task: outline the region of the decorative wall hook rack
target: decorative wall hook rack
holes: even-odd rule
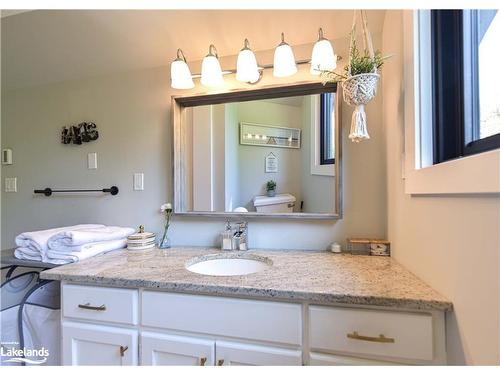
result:
[[[117,186],[111,186],[110,188],[96,189],[60,189],[54,190],[50,188],[40,189],[33,190],[35,194],[43,194],[48,197],[52,195],[52,193],[77,193],[94,192],[98,192],[109,193],[114,196],[118,194],[119,190]]]

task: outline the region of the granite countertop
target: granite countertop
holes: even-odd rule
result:
[[[115,251],[77,263],[66,265],[42,272],[41,277],[45,279],[60,280],[77,283],[121,287],[136,287],[153,288],[165,291],[209,294],[214,295],[271,299],[276,298],[322,304],[348,304],[381,306],[405,309],[432,310],[448,310],[452,308],[452,303],[439,294],[391,258],[370,256],[335,254],[324,251],[272,250],[251,250],[244,252],[230,252],[231,256],[238,257],[258,256],[267,258],[271,266],[257,273],[240,276],[211,276],[194,273],[187,270],[185,266],[192,263],[195,257],[203,258],[210,254],[229,254],[213,248],[189,248],[155,249],[142,252],[136,252],[124,250]]]

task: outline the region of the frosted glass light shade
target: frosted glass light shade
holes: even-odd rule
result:
[[[204,58],[202,62],[201,83],[202,85],[210,87],[216,87],[223,86],[224,82],[222,74],[222,70],[218,59],[216,56],[209,54]]]
[[[171,87],[175,89],[190,89],[195,86],[192,78],[190,70],[187,64],[184,60],[177,59],[171,63]]]
[[[237,62],[237,66],[236,79],[241,82],[245,82],[254,83],[258,81],[260,77],[260,75],[255,55],[252,50],[251,50],[246,46],[238,54]]]
[[[275,50],[274,55],[274,62],[273,75],[276,77],[286,77],[291,76],[297,73],[297,68],[293,51],[291,47],[284,40],[284,36],[282,33],[282,41]]]
[[[325,39],[321,39],[316,42],[313,48],[312,54],[311,63],[310,73],[314,75],[320,75],[321,71],[333,71],[336,67],[336,57],[332,46],[329,40]]]

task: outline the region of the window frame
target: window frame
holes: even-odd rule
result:
[[[336,119],[332,115],[331,108],[334,106],[336,93],[324,93],[320,95],[320,153],[320,165],[328,165],[335,164],[335,157],[331,158],[326,158],[326,153],[328,152],[328,148],[327,144],[330,143],[330,136],[335,134],[335,130],[331,128],[331,121]],[[330,125],[330,131],[326,128]],[[333,153],[335,154],[335,149]]]
[[[430,10],[403,10],[403,19],[402,52],[399,60],[397,53],[391,61],[398,61],[404,74],[400,77],[395,76],[390,79],[401,79],[403,106],[401,115],[404,123],[401,136],[404,140],[401,151],[403,162],[401,173],[401,177],[404,181],[405,193],[413,195],[443,196],[471,194],[475,195],[496,196],[500,195],[500,149],[479,153],[437,164],[432,164],[432,122],[431,111],[429,107],[431,101],[430,54],[430,18]]]
[[[500,133],[478,140],[480,131],[479,114],[479,94],[477,45],[473,45],[477,38],[477,22],[478,12],[474,10],[431,10],[431,47],[432,81],[433,163],[437,164],[458,158],[500,148]]]

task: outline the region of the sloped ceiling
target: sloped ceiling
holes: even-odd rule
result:
[[[242,46],[243,39],[248,38],[254,50],[272,49],[279,43],[280,33],[284,31],[288,44],[295,45],[313,42],[316,38],[318,27],[323,27],[326,37],[333,39],[346,37],[351,27],[352,11],[346,10],[149,10],[38,10],[8,16],[1,19],[2,53],[2,85],[6,88],[15,88],[81,78],[88,76],[167,65],[175,57],[176,49],[182,47],[189,61],[199,60],[207,53],[208,45],[214,42],[220,55],[235,55]],[[368,12],[369,27],[373,33],[380,33],[383,25],[384,11],[372,10]]]

